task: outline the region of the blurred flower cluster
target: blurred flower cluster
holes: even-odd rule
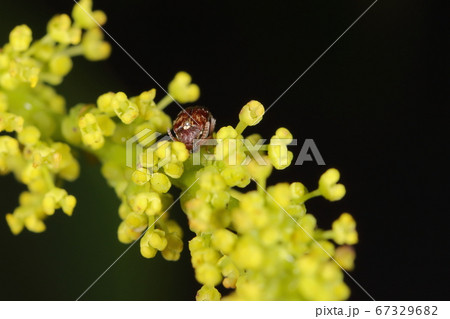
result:
[[[118,239],[126,244],[139,240],[142,257],[153,258],[159,251],[166,260],[178,260],[183,247],[183,235],[181,227],[169,217],[168,211],[175,202],[169,191],[174,186],[182,190],[181,205],[188,218],[190,229],[196,236],[188,242],[196,278],[203,286],[197,293],[197,300],[340,300],[348,298],[350,292],[343,280],[342,268],[352,270],[355,254],[351,246],[358,241],[355,222],[350,214],[344,213],[334,222],[330,230],[318,229],[315,217],[306,211],[305,202],[314,197],[321,196],[330,201],[340,200],[345,194],[345,187],[339,183],[339,171],[330,168],[320,177],[317,189],[309,192],[299,181],[268,186],[266,182],[273,169],[284,169],[291,164],[294,155],[287,149],[294,136],[285,128],[277,129],[267,145],[260,145],[261,135],[244,136],[245,127],[257,125],[262,119],[265,107],[257,101],[251,101],[242,108],[237,126],[220,127],[212,136],[216,142],[191,153],[182,142],[148,138],[149,134],[164,135],[172,126],[172,120],[163,110],[174,100],[180,104],[196,102],[201,92],[188,73],[179,72],[168,86],[168,94],[156,102],[156,89],[151,89],[131,98],[123,92],[108,92],[99,96],[96,103],[75,105],[66,111],[65,100],[51,87],[59,84],[72,68],[72,58],[80,55],[92,61],[108,58],[111,50],[110,44],[104,41],[100,26],[106,22],[106,16],[101,10],[92,11],[92,0],[81,0],[73,9],[71,17],[63,13],[50,19],[45,37],[33,41],[32,32],[25,24],[11,30],[8,43],[0,49],[0,174],[12,174],[29,189],[20,195],[18,208],[5,216],[12,233],[18,234],[25,228],[33,232],[45,231],[45,219],[59,209],[69,216],[75,211],[76,199],[63,188],[62,182],[76,180],[80,169],[74,150],[89,152],[97,157],[101,164],[101,172],[121,201],[118,213],[122,221],[118,227]],[[133,153],[129,166],[129,141],[134,141],[140,152]],[[233,292],[222,298],[217,287],[221,284]],[[243,188],[254,186],[252,190],[244,192]]]
[[[33,41],[32,30],[26,25],[18,25],[9,33],[9,41],[0,50],[0,174],[14,173],[17,180],[25,184],[28,189],[19,196],[19,207],[5,217],[13,233],[18,235],[24,227],[33,232],[43,232],[46,227],[43,220],[60,208],[66,215],[71,215],[76,204],[76,199],[63,188],[58,187],[63,180],[72,181],[79,176],[79,165],[72,152],[71,148],[61,133],[61,126],[66,115],[65,99],[56,93],[52,86],[60,84],[72,68],[72,58],[81,54],[90,60],[100,60],[109,57],[111,45],[103,40],[103,34],[97,23],[91,20],[85,11],[90,13],[100,25],[106,22],[106,15],[101,11],[91,11],[92,1],[81,1],[83,8],[75,6],[72,13],[72,19],[66,14],[55,15],[47,24],[47,34],[40,39]]]

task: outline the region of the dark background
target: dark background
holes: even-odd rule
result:
[[[448,143],[444,133],[448,125],[448,75],[443,50],[449,35],[440,31],[449,26],[435,12],[442,10],[437,2],[380,0],[322,59],[273,106],[258,126],[247,130],[262,133],[269,138],[278,127],[285,126],[300,140],[313,137],[326,163],[326,168],[310,162],[274,173],[269,182],[300,181],[312,188],[327,167],[337,167],[348,192],[343,201],[332,203],[317,198],[307,204],[309,211],[316,215],[320,227],[328,228],[343,210],[351,212],[357,221],[360,236],[354,278],[377,300],[449,300],[448,179]],[[187,70],[202,89],[200,104],[210,107],[220,126],[237,124],[239,109],[252,98],[268,106],[372,3],[366,0],[331,1],[327,0],[301,1],[116,1],[97,0],[94,5],[108,14],[107,30],[164,88],[178,70]],[[82,175],[77,181],[66,186],[77,198],[79,203],[73,216],[69,218],[60,213],[48,219],[46,232],[37,235],[26,231],[16,237],[11,234],[2,216],[0,223],[0,300],[74,300],[127,248],[116,239],[118,201],[100,175],[98,166],[83,160]],[[186,245],[181,262],[166,262],[159,256],[149,261],[140,256],[138,245],[134,245],[82,299],[91,300],[192,300],[199,285],[195,282]],[[132,96],[157,85],[113,43],[113,54],[107,62],[92,63],[78,57],[73,71],[58,89],[72,106],[78,102],[93,102],[102,92],[121,90]],[[46,22],[54,13],[71,12],[72,1],[16,1],[3,2],[0,14],[0,43],[6,43],[9,32],[16,24],[27,23],[36,37],[44,35]],[[0,177],[0,211],[3,216],[14,209],[21,186],[10,176]],[[352,292],[351,300],[368,300],[367,296],[347,277]],[[179,209],[171,214],[186,227],[186,218]],[[174,117],[179,110],[173,103],[166,111]],[[193,236],[186,229],[185,242]],[[294,155],[301,150],[293,147]]]

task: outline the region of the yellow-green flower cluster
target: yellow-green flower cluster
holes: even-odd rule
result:
[[[190,154],[183,143],[164,140],[156,143],[157,138],[171,128],[173,122],[162,110],[165,106],[155,103],[156,90],[152,89],[137,96],[129,97],[123,92],[108,92],[98,97],[96,105],[81,104],[74,107],[64,119],[62,125],[63,137],[72,144],[89,151],[96,155],[102,164],[102,173],[122,202],[119,209],[119,215],[122,221],[118,228],[118,238],[123,243],[130,243],[140,238],[141,254],[147,258],[153,258],[159,250],[166,260],[178,260],[183,246],[181,228],[172,220],[168,219],[168,210],[173,201],[172,197],[168,192],[177,179],[183,175],[185,162]],[[126,162],[127,156],[133,153],[132,164]],[[185,79],[177,75],[172,83]],[[183,97],[183,92],[179,92],[177,97]],[[184,94],[193,95],[189,90]],[[131,141],[131,148],[126,146]]]
[[[5,135],[0,136],[0,174],[14,173],[17,180],[25,184],[28,189],[20,195],[19,205],[12,214],[7,214],[6,219],[13,233],[18,235],[24,227],[33,232],[41,232],[45,230],[45,225],[43,221],[47,216],[54,214],[55,210],[61,208],[67,215],[71,216],[77,200],[65,190],[56,186],[56,180],[66,180],[71,181],[77,178],[79,173],[79,164],[72,155],[70,147],[66,143],[44,141],[40,139],[41,134],[39,129],[21,118],[25,127],[17,129],[16,137]]]
[[[220,128],[215,135],[216,141],[213,160],[203,161],[203,167],[196,171],[197,184],[188,191],[187,197],[183,202],[183,208],[188,217],[190,229],[196,233],[196,237],[190,241],[189,246],[197,280],[203,285],[197,294],[197,300],[219,300],[222,296],[216,288],[219,284],[235,291],[224,298],[232,300],[343,300],[349,297],[349,289],[343,281],[343,271],[330,257],[336,256],[350,270],[353,266],[354,255],[343,249],[336,249],[335,244],[354,244],[358,242],[354,219],[348,214],[344,214],[334,223],[331,230],[325,231],[318,229],[313,215],[306,213],[305,201],[313,197],[320,196],[332,201],[342,198],[345,193],[344,185],[338,184],[339,174],[336,169],[330,169],[321,176],[318,189],[309,192],[301,182],[281,183],[266,188],[266,182],[273,168],[284,169],[291,163],[293,155],[286,147],[292,142],[292,134],[285,128],[279,128],[271,139],[269,145],[258,148],[257,154],[250,152],[247,145],[256,146],[261,136],[254,134],[244,139],[242,134],[246,127],[260,122],[265,109],[258,101],[252,101],[243,107],[236,128],[229,126]],[[255,181],[256,190],[244,193],[235,189],[248,186],[251,180]]]
[[[47,24],[47,33],[44,37],[33,42],[32,31],[27,25],[19,25],[12,30],[9,35],[9,41],[0,52],[0,87],[5,90],[15,90],[25,84],[34,88],[40,82],[56,85],[62,82],[64,76],[68,74],[73,67],[72,58],[80,54],[91,60],[100,60],[108,57],[111,50],[110,44],[103,40],[103,34],[99,26],[106,22],[106,15],[101,11],[91,11],[92,1],[88,0],[82,0],[74,8],[72,16],[73,20],[66,14],[55,15]],[[91,17],[97,19],[96,24]]]
[[[65,100],[49,85],[58,85],[72,68],[74,56],[81,55],[92,61],[109,57],[111,47],[103,38],[100,26],[106,22],[106,15],[101,11],[92,9],[92,0],[80,0],[74,7],[71,17],[64,14],[54,16],[47,25],[47,35],[33,42],[32,31],[25,25],[16,26],[10,34],[9,41],[0,51],[0,175],[11,173],[28,188],[19,196],[19,206],[5,217],[12,232],[17,235],[25,228],[33,232],[45,231],[44,219],[59,209],[71,216],[77,199],[61,186],[61,181],[72,181],[78,177],[80,168],[71,148],[77,148],[95,155],[101,163],[101,172],[121,202],[118,212],[121,219],[117,232],[119,241],[126,244],[139,240],[141,255],[152,259],[159,251],[166,260],[178,260],[183,247],[181,227],[169,217],[168,211],[175,202],[170,192],[173,185],[182,190],[181,204],[195,237],[188,242],[196,279],[203,285],[196,295],[196,300],[343,300],[349,297],[349,288],[344,284],[342,268],[350,270],[354,267],[355,252],[351,246],[358,242],[356,223],[350,214],[344,212],[327,231],[319,229],[315,217],[306,210],[305,201],[320,195],[330,201],[340,200],[345,194],[346,188],[338,182],[341,174],[335,169],[329,169],[320,177],[317,189],[310,191],[299,181],[268,186],[267,181],[274,168],[281,171],[291,164],[294,155],[287,149],[294,137],[284,126],[276,130],[268,145],[261,145],[259,134],[244,135],[245,128],[261,123],[265,110],[260,102],[252,100],[241,109],[238,125],[221,127],[213,135],[217,143],[212,146],[202,146],[196,155],[189,152],[183,143],[159,138],[172,128],[172,120],[163,110],[174,100],[179,103],[196,102],[201,92],[187,72],[179,72],[169,84],[168,94],[156,103],[156,90],[152,89],[130,97],[124,92],[108,92],[100,95],[94,104],[77,104],[66,113]],[[217,288],[220,284],[234,291],[223,299]],[[244,193],[246,186],[254,189]],[[200,154],[199,164],[194,160]]]
[[[65,101],[50,85],[59,85],[72,68],[72,58],[80,54],[90,58],[95,54],[96,59],[103,59],[109,56],[110,45],[102,40],[102,35],[93,38],[92,34],[99,34],[100,29],[97,24],[86,24],[87,12],[80,13],[75,5],[73,20],[66,14],[55,15],[47,24],[47,33],[43,38],[33,41],[32,30],[26,25],[18,25],[9,33],[9,41],[0,50],[0,174],[13,173],[17,179],[28,187],[20,196],[19,205],[13,212],[6,215],[6,221],[14,234],[18,234],[25,228],[33,232],[41,232],[45,230],[44,219],[60,209],[70,217],[76,204],[76,199],[60,186],[62,180],[73,181],[79,176],[79,165],[72,153],[71,147],[60,136],[61,124],[66,113]],[[102,25],[106,20],[106,16],[100,10],[94,14]],[[83,0],[79,3],[89,11],[92,5],[91,1]],[[95,49],[96,53],[92,54],[86,46],[102,46],[103,50]]]

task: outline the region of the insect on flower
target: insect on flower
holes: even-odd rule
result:
[[[197,151],[198,147],[204,143],[204,140],[208,139],[212,134],[214,130],[216,121],[207,108],[198,106],[189,107],[179,113],[173,124],[173,135],[170,129],[168,130],[168,134],[173,141],[178,141],[184,143],[189,151]]]

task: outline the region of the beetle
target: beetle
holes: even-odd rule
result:
[[[192,152],[197,151],[198,147],[204,143],[204,140],[210,138],[214,130],[216,121],[209,110],[207,108],[198,106],[189,107],[180,112],[173,123],[173,135],[170,129],[167,131],[170,138],[174,141],[178,141],[184,143],[187,149]]]

